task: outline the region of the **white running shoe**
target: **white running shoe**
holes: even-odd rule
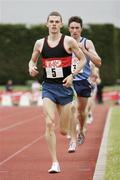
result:
[[[58,162],[53,162],[51,168],[47,171],[50,173],[59,173],[60,171],[60,166]]]
[[[71,153],[75,152],[76,148],[76,142],[74,142],[70,141],[69,145],[68,152]]]
[[[66,135],[67,139],[71,139],[71,136],[68,134]]]

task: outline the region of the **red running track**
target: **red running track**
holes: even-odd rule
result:
[[[54,174],[50,174],[46,171],[50,168],[51,164],[50,156],[48,152],[47,145],[44,138],[44,118],[42,108],[38,107],[27,107],[29,108],[21,107],[0,107],[0,180],[62,180],[92,180],[94,172],[99,149],[104,127],[107,114],[109,108],[105,105],[96,105],[94,113],[94,120],[92,124],[88,126],[88,130],[86,136],[86,140],[84,144],[78,147],[76,152],[70,154],[67,152],[68,144],[68,140],[60,134],[58,129],[56,129],[57,139],[57,149],[59,157],[61,168],[62,169],[61,173]]]

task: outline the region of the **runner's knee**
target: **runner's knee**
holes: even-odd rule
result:
[[[46,122],[46,128],[50,130],[53,129],[53,128],[55,125],[53,121],[50,121]]]
[[[71,113],[73,113],[73,115],[76,111],[76,107],[73,105],[71,108]]]

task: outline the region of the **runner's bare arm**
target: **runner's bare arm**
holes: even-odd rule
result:
[[[83,68],[86,62],[86,59],[84,54],[80,48],[79,48],[78,44],[73,38],[69,37],[68,40],[70,47],[71,52],[75,54],[79,61],[78,65],[75,71],[73,71],[75,72],[66,77],[63,81],[64,84],[63,85],[67,87],[71,86],[72,85],[73,77],[73,76],[78,74]]]
[[[94,66],[100,67],[101,65],[101,59],[97,53],[95,49],[95,47],[92,41],[91,40],[87,40],[86,43],[86,48],[82,46],[81,48],[84,53],[89,57],[90,57],[91,61],[96,65]]]
[[[29,62],[29,74],[33,77],[37,75],[39,73],[37,69],[37,64],[38,58],[40,53],[38,49],[39,45],[38,47],[38,42],[37,40],[34,46],[33,52],[31,58]]]
[[[72,38],[71,41],[71,49],[72,51],[78,59],[79,61],[78,65],[75,71],[74,70],[74,75],[78,74],[83,68],[86,63],[86,59],[84,54],[80,48],[79,47],[78,43],[76,42],[77,41]]]

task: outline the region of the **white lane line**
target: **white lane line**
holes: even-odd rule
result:
[[[34,120],[41,117],[39,116],[41,115],[36,115],[38,116],[33,116],[35,117],[28,119],[30,120],[26,120],[18,122],[6,127],[0,129],[0,132],[2,132],[10,129],[15,127],[29,122]]]
[[[30,143],[26,145],[22,148],[14,153],[14,154],[11,155],[7,158],[0,162],[0,166],[4,164],[8,161],[15,157],[15,156],[19,154],[30,147],[36,143],[41,139],[44,137],[42,136],[39,137]]]
[[[97,161],[94,174],[93,179],[94,180],[104,180],[105,170],[107,155],[107,150],[108,138],[110,125],[110,121],[112,110],[112,108],[110,108],[108,113],[106,121],[104,130],[101,144],[99,152]]]

